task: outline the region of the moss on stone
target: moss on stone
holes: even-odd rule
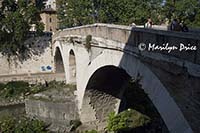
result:
[[[95,130],[88,130],[83,133],[99,133]]]
[[[86,41],[85,46],[88,52],[91,48],[92,35],[87,35],[86,37]]]

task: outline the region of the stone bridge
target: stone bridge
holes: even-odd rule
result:
[[[77,91],[75,93],[77,96],[78,105],[81,122],[92,125],[99,130],[105,129],[105,122],[108,115],[111,111],[119,112],[124,98],[125,86],[128,80],[138,80],[141,88],[145,92],[162,119],[167,128],[168,131],[172,133],[183,133],[200,132],[200,52],[199,48],[200,40],[200,34],[175,32],[124,26],[105,24],[95,24],[67,29],[57,32],[53,37],[53,52],[55,68],[55,73],[65,73],[66,83],[76,83],[77,87]],[[178,48],[180,44],[189,45],[195,45],[198,50],[179,51],[179,49],[173,50],[171,52],[163,50],[162,51],[156,50],[148,51],[148,45],[153,44],[163,46],[167,43]],[[141,43],[146,45],[147,50],[141,51],[138,46]],[[126,101],[135,102],[127,98]],[[145,49],[145,46],[140,47]]]

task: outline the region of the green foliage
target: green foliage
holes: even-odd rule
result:
[[[24,118],[20,120],[18,124],[17,122],[17,125],[14,130],[14,132],[19,133],[32,133],[30,132],[35,133],[33,132],[39,133],[43,133],[47,132],[46,129],[45,123],[42,121],[36,120],[38,119],[32,119]]]
[[[0,132],[6,133],[13,132],[14,132],[15,124],[15,119],[14,119],[10,116],[6,116],[1,119],[3,120],[0,120]]]
[[[6,84],[2,84],[1,87],[0,93],[0,97],[6,98],[10,98],[13,97],[18,96],[25,93],[29,90],[29,84],[27,82],[19,81],[15,82],[17,81],[12,81],[14,82],[9,82]]]
[[[115,114],[114,112],[109,115],[108,123],[107,128],[108,131],[125,131],[135,128],[147,125],[150,121],[150,118],[148,116],[144,115],[137,111],[135,110],[129,109],[127,110],[122,112],[116,115]]]
[[[45,90],[52,89],[57,89],[70,88],[70,90],[74,91],[75,89],[76,91],[76,85],[74,84],[67,84],[63,82],[59,82],[54,80],[55,81],[52,81],[48,83],[47,82],[45,88],[44,86],[42,87],[47,89]]]
[[[172,19],[177,18],[181,20],[184,20],[186,24],[188,24],[193,27],[197,27],[200,26],[200,2],[197,0],[175,0],[175,5],[172,0],[166,0],[165,4],[162,0],[145,0],[141,1],[135,0],[78,0],[80,1],[68,0],[67,2],[64,0],[57,0],[59,24],[60,28],[64,28],[83,25],[100,22],[101,23],[111,23],[118,24],[129,25],[133,22],[138,25],[144,25],[148,17],[151,17],[153,24],[160,24],[167,19],[171,20]]]
[[[0,92],[3,88],[4,89],[5,84],[4,83],[0,83]]]
[[[3,0],[2,2],[2,6],[0,9],[1,18],[0,19],[0,50],[3,54],[9,58],[12,56],[23,57],[25,58],[27,55],[27,53],[30,49],[28,44],[24,44],[25,40],[29,38],[29,31],[31,27],[32,24],[36,24],[36,35],[39,35],[43,29],[43,25],[40,21],[39,11],[31,2],[27,2],[23,0],[18,0],[17,4],[14,0]]]
[[[133,22],[137,24],[144,24],[146,20],[149,16],[153,18],[154,21],[158,21],[156,15],[158,15],[159,11],[160,11],[161,7],[162,0],[156,0],[152,1],[146,0],[141,1],[133,0],[78,0],[80,1],[68,0],[66,4],[65,0],[59,0],[57,1],[58,9],[58,16],[60,27],[60,28],[64,28],[69,27],[82,25],[94,23],[98,22],[105,23],[125,24],[128,25],[132,23]]]
[[[34,0],[36,1],[36,5],[37,9],[41,10],[44,9],[45,5],[45,3],[41,0]]]
[[[86,133],[99,133],[95,130],[88,130],[86,131],[84,132]]]
[[[69,27],[83,25],[91,23],[93,23],[91,15],[91,8],[92,10],[91,0],[80,0],[76,1],[72,0],[64,1],[66,0],[57,0],[56,3],[57,1],[58,12],[58,16],[60,28],[64,28]]]
[[[18,98],[20,96],[26,96],[32,94],[39,93],[39,92],[51,89],[56,89],[60,88],[67,87],[74,91],[76,88],[76,86],[74,85],[66,85],[65,83],[61,82],[52,81],[48,83],[44,84],[35,84],[29,85],[29,83],[28,82],[20,81],[11,81],[13,82],[9,82],[6,84],[0,83],[0,98]]]
[[[12,116],[7,116],[3,117],[0,121],[0,132],[7,133],[12,133],[10,132],[19,133],[46,133],[47,131],[47,127],[44,122],[36,119],[31,119],[24,117],[25,118],[20,118],[18,119]]]
[[[163,8],[163,16],[171,20],[175,18],[180,20],[178,21],[183,21],[187,24],[192,27],[199,27],[200,25],[200,21],[199,23],[200,17],[200,2],[197,0],[176,0],[172,1],[170,0],[166,0],[166,3]]]

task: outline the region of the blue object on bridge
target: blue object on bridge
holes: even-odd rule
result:
[[[53,68],[50,66],[45,67],[48,69],[46,70],[51,70]]]
[[[46,71],[45,66],[43,66],[41,67],[42,71]]]

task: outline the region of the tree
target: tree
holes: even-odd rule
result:
[[[189,26],[196,27],[200,26],[200,2],[197,0],[166,0],[164,3],[163,0],[144,0],[140,1],[136,0],[81,0],[77,1],[71,0],[57,0],[58,12],[58,16],[60,28],[65,28],[75,26],[88,24],[100,22],[103,23],[110,23],[128,25],[134,22],[138,25],[143,25],[148,17],[152,19],[154,24],[159,24],[166,19],[172,20],[173,18],[177,18],[186,22]]]
[[[45,5],[43,1],[44,0],[35,0],[35,2],[37,9],[41,10],[44,9]]]
[[[106,23],[123,24],[128,25],[132,23],[133,22],[137,24],[144,24],[146,20],[148,17],[152,17],[154,22],[158,23],[159,19],[159,12],[161,8],[162,0],[145,0],[141,1],[135,0],[78,0],[80,1],[68,0],[67,2],[64,0],[59,0],[57,1],[58,9],[58,18],[60,21],[60,27],[63,28],[69,27],[94,23],[100,22],[102,23]]]
[[[57,17],[59,21],[59,26],[61,29],[65,27],[68,27],[68,22],[66,22],[66,17],[65,17],[67,5],[67,2],[64,0],[56,0],[57,9],[57,13],[58,11]]]
[[[167,0],[163,8],[163,16],[164,16],[170,20],[175,19],[175,18],[180,20],[178,21],[183,21],[188,25],[192,27],[199,27],[200,25],[200,21],[199,23],[200,17],[200,2],[197,0]]]
[[[92,4],[91,0],[78,0],[80,1],[68,0],[67,2],[64,0],[58,0],[57,2],[58,16],[60,28],[63,28],[75,26],[88,24],[92,23]]]
[[[19,57],[24,58],[30,50],[29,45],[24,43],[27,38],[28,40],[29,36],[29,31],[31,27],[32,24],[36,24],[37,29],[36,30],[36,35],[40,35],[43,30],[42,22],[41,24],[40,21],[39,12],[37,9],[31,2],[27,2],[23,0],[18,0],[17,4],[14,0],[3,0],[1,9],[0,10],[1,17],[0,22],[0,50],[2,54],[8,57],[8,60],[11,56],[15,56]]]

